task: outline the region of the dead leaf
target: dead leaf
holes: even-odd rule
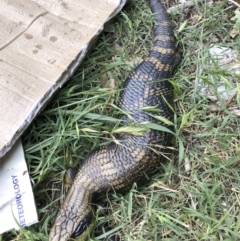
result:
[[[100,78],[102,83],[102,87],[105,88],[109,89],[110,92],[112,96],[114,96],[115,82],[115,80],[112,76],[111,72],[109,70],[107,73],[103,74]],[[109,98],[111,99],[109,100],[107,106],[106,104],[106,109],[108,112],[111,108],[111,104],[113,104],[114,100],[113,98]]]
[[[237,29],[233,28],[230,33],[230,36],[233,40],[238,34],[239,36],[239,31]]]

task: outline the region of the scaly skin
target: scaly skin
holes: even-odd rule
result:
[[[62,204],[49,236],[49,241],[67,241],[70,237],[74,237],[78,232],[76,231],[77,227],[87,225],[91,222],[92,212],[92,208],[91,204],[95,195],[101,193],[105,193],[111,190],[128,192],[134,183],[140,184],[145,181],[145,176],[150,175],[157,165],[161,160],[161,152],[163,147],[168,145],[169,141],[169,133],[152,130],[145,131],[141,136],[136,136],[129,134],[121,134],[116,137],[118,144],[114,142],[106,146],[103,146],[91,152],[82,165],[66,198]],[[151,116],[140,108],[152,106],[159,108],[159,113],[154,113],[173,121],[173,113],[170,107],[173,101],[173,89],[167,78],[172,77],[172,70],[176,53],[174,35],[170,20],[163,5],[157,0],[149,0],[152,11],[155,15],[156,23],[154,45],[147,58],[129,75],[124,84],[124,89],[120,96],[119,107],[129,113],[136,122],[149,122],[164,125]],[[131,121],[125,115],[122,120],[126,124]],[[85,220],[87,216],[90,220]]]

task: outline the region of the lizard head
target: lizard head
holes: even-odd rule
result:
[[[72,239],[76,239],[79,241],[83,241],[87,239],[93,228],[93,220],[91,211],[86,213],[85,211],[85,215],[79,215],[78,216],[79,212],[76,212],[63,210],[58,213],[55,222],[52,228],[51,229],[49,236],[49,241],[67,241]]]

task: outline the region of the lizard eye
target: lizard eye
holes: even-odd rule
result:
[[[76,238],[83,234],[87,229],[90,225],[92,221],[92,217],[89,215],[90,216],[86,216],[83,220],[82,219],[79,223],[76,228],[74,232],[72,233],[71,238]]]

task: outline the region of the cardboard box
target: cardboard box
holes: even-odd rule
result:
[[[49,0],[27,0],[23,1],[7,0],[0,0],[0,21],[1,25],[0,38],[0,101],[1,105],[0,112],[0,161],[5,154],[12,146],[55,92],[59,88],[67,81],[79,65],[103,29],[105,23],[118,13],[124,5],[127,0],[80,0],[76,1],[72,0],[57,1]]]

